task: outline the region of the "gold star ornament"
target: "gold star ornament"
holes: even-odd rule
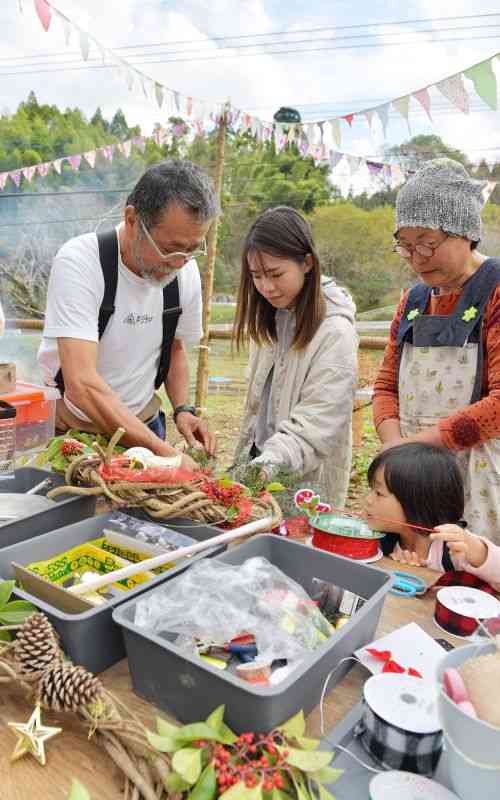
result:
[[[41,722],[41,712],[40,705],[36,705],[30,718],[27,723],[19,723],[9,722],[8,725],[15,733],[18,738],[16,745],[11,757],[11,761],[15,761],[30,753],[43,767],[46,763],[45,748],[45,742],[51,738],[62,732],[62,728],[44,726]]]

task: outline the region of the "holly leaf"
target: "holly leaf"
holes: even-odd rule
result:
[[[146,729],[146,734],[148,741],[153,748],[160,752],[172,753],[179,749],[181,746],[173,736],[167,735],[159,735]]]
[[[206,740],[214,740],[219,741],[221,740],[218,732],[205,722],[200,722],[183,726],[177,729],[176,738],[179,742],[186,743],[201,739]]]
[[[163,737],[174,737],[178,734],[179,726],[173,724],[162,718],[156,717],[156,722],[158,734]]]
[[[12,639],[11,635],[9,631],[4,631],[0,629],[0,641],[10,642]]]
[[[265,486],[266,491],[271,492],[269,493],[281,492],[286,490],[285,485],[284,487],[282,483],[274,481],[270,483]]]
[[[68,800],[91,800],[90,795],[88,791],[77,779],[73,779],[69,796],[68,795]]]
[[[295,748],[278,747],[278,750],[283,754],[287,751],[286,761],[289,765],[293,766],[304,772],[316,772],[329,764],[333,756],[332,752],[320,751],[306,751]]]
[[[6,605],[8,601],[15,586],[15,580],[4,580],[0,582],[0,610]]]
[[[212,764],[209,764],[202,773],[198,781],[188,796],[188,800],[214,800],[217,795],[217,784],[215,770]]]
[[[319,747],[320,741],[319,739],[310,738],[306,737],[298,736],[295,739],[302,749],[307,751],[311,751],[315,750]]]
[[[195,784],[200,776],[202,767],[202,751],[198,748],[183,748],[176,751],[172,759],[172,767],[188,784]]]
[[[320,800],[336,800],[334,795],[333,795],[321,784],[319,784],[318,787]]]
[[[206,721],[207,725],[218,733],[220,741],[225,744],[231,744],[235,742],[237,738],[237,736],[224,722],[223,718],[225,710],[225,705],[220,705],[210,714]]]
[[[331,766],[325,766],[316,772],[312,773],[310,777],[317,782],[329,785],[335,783],[340,777],[345,770],[332,768]]]
[[[191,788],[189,783],[184,780],[175,772],[170,772],[163,781],[166,788],[169,793],[176,794],[182,793]]]
[[[295,738],[303,736],[305,729],[305,724],[306,726],[304,715],[302,710],[301,710],[277,728],[287,736]]]
[[[35,611],[35,607],[27,601],[21,600],[16,601],[11,601],[2,608],[0,608],[0,622],[6,625],[17,625],[21,624]]]
[[[223,794],[224,800],[262,800],[262,790],[260,784],[254,787],[247,787],[243,781],[239,781]]]

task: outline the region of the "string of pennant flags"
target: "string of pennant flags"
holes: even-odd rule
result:
[[[295,125],[303,150],[322,143],[329,126],[332,140],[338,150],[341,146],[342,132],[344,125],[352,126],[355,120],[364,119],[371,130],[374,119],[379,119],[385,137],[389,122],[389,113],[392,108],[405,120],[410,131],[410,115],[416,109],[423,109],[431,123],[433,122],[431,89],[437,89],[456,109],[465,114],[470,113],[470,98],[465,79],[471,82],[476,93],[491,111],[498,111],[498,92],[495,62],[500,57],[498,53],[459,72],[427,86],[379,105],[332,118]],[[58,10],[50,0],[34,0],[34,6],[44,30],[48,32],[53,17],[61,21],[67,45],[73,32],[79,41],[82,58],[87,62],[92,45],[101,55],[104,63],[107,59],[123,73],[129,90],[140,88],[147,99],[154,97],[159,107],[192,119],[202,128],[206,121],[211,122],[225,112],[229,117],[230,123],[251,131],[257,139],[265,141],[273,137],[284,146],[287,126],[266,121],[234,107],[231,103],[215,103],[184,95],[164,85],[130,64],[127,60],[108,48]]]
[[[0,191],[5,189],[9,180],[19,189],[23,180],[30,184],[36,176],[46,178],[51,169],[61,176],[64,165],[77,172],[83,167],[94,169],[101,159],[111,162],[116,154],[130,158],[133,146],[144,152],[148,139],[155,141],[159,145],[163,145],[173,138],[178,138],[186,134],[191,128],[190,124],[184,121],[174,123],[167,127],[157,127],[151,137],[137,136],[123,142],[106,145],[81,153],[62,157],[35,165],[29,165],[0,173]],[[370,176],[382,178],[388,185],[395,186],[401,184],[406,178],[408,173],[398,164],[380,162],[333,150],[327,151],[324,146],[318,146],[310,153],[318,164],[328,159],[332,171],[344,161],[348,166],[352,176],[362,167],[366,167]]]
[[[374,160],[340,151],[343,126],[352,126],[355,119],[365,118],[371,132],[374,119],[379,119],[385,138],[391,106],[406,121],[410,133],[410,115],[416,106],[423,108],[432,124],[432,99],[429,90],[436,89],[459,111],[467,115],[470,111],[470,99],[464,79],[471,81],[477,94],[491,110],[498,111],[498,91],[495,64],[500,54],[496,54],[453,75],[408,94],[374,107],[314,122],[288,124],[264,121],[257,117],[234,107],[230,102],[216,103],[185,95],[162,84],[131,65],[128,61],[102,45],[97,39],[64,14],[50,0],[33,0],[35,9],[44,31],[48,32],[54,18],[62,25],[67,46],[76,35],[83,60],[87,62],[92,46],[101,54],[103,63],[109,62],[120,70],[130,91],[140,88],[147,100],[153,99],[170,116],[183,118],[187,121],[164,128],[158,127],[150,137],[139,136],[125,142],[110,145],[36,165],[31,165],[0,173],[0,190],[4,189],[9,179],[19,188],[23,178],[30,183],[37,174],[44,178],[51,168],[60,174],[65,162],[76,172],[85,163],[94,169],[98,156],[111,161],[117,150],[128,159],[133,145],[143,150],[147,139],[152,138],[162,145],[169,135],[180,136],[186,132],[187,126],[198,135],[204,135],[216,126],[223,115],[229,127],[238,132],[252,134],[259,143],[274,141],[277,152],[294,142],[302,157],[312,157],[315,163],[328,162],[333,170],[342,163],[347,163],[351,176],[364,168],[371,176],[383,179],[386,184],[394,187],[403,183],[409,173],[399,164]],[[21,10],[24,0],[18,0]]]

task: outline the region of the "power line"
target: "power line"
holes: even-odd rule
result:
[[[0,193],[0,198],[15,198],[17,199],[27,197],[41,198],[54,196],[65,197],[76,195],[83,195],[110,194],[130,192],[132,187],[119,189],[74,190],[66,191],[63,190],[48,192],[31,192],[11,193]]]
[[[130,65],[144,65],[160,63],[174,63],[179,61],[202,60],[216,60],[235,56],[225,54],[226,50],[236,51],[243,56],[268,55],[295,52],[315,52],[300,48],[295,50],[269,50],[270,47],[287,47],[291,45],[316,44],[326,42],[331,43],[331,48],[317,48],[318,50],[331,49],[354,49],[364,47],[378,47],[407,45],[438,42],[455,41],[454,39],[433,38],[424,40],[418,39],[390,42],[383,41],[375,42],[365,42],[358,45],[338,45],[334,43],[376,37],[381,38],[406,36],[406,32],[363,34],[359,35],[297,40],[289,42],[271,42],[246,44],[216,48],[211,56],[199,55],[200,50],[168,50],[164,52],[134,54],[138,57],[142,56],[148,60],[139,61],[129,60]],[[491,30],[492,27],[500,27],[500,22],[492,25],[484,25],[435,29],[429,29],[411,32],[416,35],[425,35],[430,34],[434,37],[438,34],[453,32],[467,32],[486,29]],[[64,68],[72,69],[74,64],[82,66],[80,60],[70,59],[66,61],[50,62],[30,62],[26,67],[54,67],[58,70]],[[101,57],[97,56],[86,60],[85,65],[91,68],[106,66],[102,61]],[[258,52],[250,53],[243,53],[239,52],[250,48],[267,48]],[[24,65],[11,65],[20,69],[19,74],[33,74],[24,70]],[[196,55],[191,58],[170,58],[176,55],[185,56]],[[168,56],[166,60],[158,60],[156,56]],[[475,39],[492,38],[492,36],[484,37],[479,36]],[[10,64],[6,64],[3,68],[9,68]],[[109,66],[118,66],[113,63]]]
[[[92,217],[63,219],[59,220],[45,220],[39,221],[31,220],[27,220],[20,222],[0,223],[0,228],[23,227],[30,225],[44,225],[87,222],[94,221],[103,218],[103,223],[112,219],[120,219],[122,215],[117,215],[107,216],[105,219],[103,213]]]
[[[204,39],[174,40],[167,42],[147,43],[135,45],[116,46],[112,50],[117,51],[176,45],[194,44],[198,45],[211,42],[248,39],[256,37],[289,36],[306,33],[319,33],[330,30],[336,31],[347,30],[358,30],[362,28],[398,26],[430,23],[435,22],[448,22],[499,17],[500,13],[491,13],[456,16],[423,18],[409,20],[405,19],[393,21],[387,21],[346,25],[319,26],[319,27],[280,31],[258,32],[247,34],[243,34],[208,37]],[[72,54],[79,55],[79,51],[62,51],[54,53],[49,52],[30,55],[7,57],[1,57],[0,61],[15,59],[26,59],[42,57],[68,56]],[[367,36],[380,34],[367,34]]]
[[[287,55],[301,53],[316,53],[335,50],[369,49],[381,47],[408,46],[427,44],[437,44],[470,41],[470,36],[465,37],[451,37],[443,39],[411,40],[410,41],[345,45],[314,48],[307,48],[272,51],[264,51],[256,53],[240,53],[227,55],[199,56],[187,58],[175,58],[143,61],[129,62],[131,67],[147,66],[154,64],[160,64],[183,63],[201,61],[219,61],[238,58],[246,58],[260,56]],[[120,66],[114,63],[108,64],[90,64],[86,63],[74,67],[62,65],[54,69],[43,69],[8,72],[0,72],[0,77],[47,74],[54,73],[78,71],[85,69],[116,69]],[[493,39],[500,39],[500,34],[476,36],[474,41]]]

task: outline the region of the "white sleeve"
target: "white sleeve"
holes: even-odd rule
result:
[[[181,339],[189,344],[198,343],[202,335],[202,302],[201,281],[198,267],[196,262],[193,258],[179,273],[179,288],[180,304],[182,308],[182,313],[179,319],[176,332],[176,338]]]
[[[98,258],[97,239],[95,243],[95,254],[92,241],[81,242],[78,238],[67,243],[59,250],[54,259],[49,279],[44,331],[44,338],[60,338],[64,337],[87,340],[94,342],[98,342],[98,316],[104,293],[104,280]]]

